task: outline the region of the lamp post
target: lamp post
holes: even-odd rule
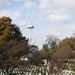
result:
[[[32,24],[31,26],[29,22],[29,25],[27,27],[29,30],[29,39],[30,51],[31,49],[31,29],[35,28],[34,27]]]

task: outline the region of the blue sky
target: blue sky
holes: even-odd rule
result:
[[[33,43],[39,46],[39,48],[42,48],[43,42],[44,44],[47,37],[47,35],[53,34],[54,35],[58,36],[59,39],[62,39],[66,37],[69,37],[73,34],[71,33],[75,33],[75,0],[0,0],[0,17],[5,16],[7,16],[11,18],[12,19],[12,23],[13,23],[17,24],[20,28],[24,36],[26,36],[28,39],[29,34],[28,36],[28,31],[27,26],[29,23],[29,21],[31,25],[34,25],[34,29],[31,31],[32,35],[31,33],[32,37],[32,45]]]

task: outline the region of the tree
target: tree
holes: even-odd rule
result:
[[[48,45],[51,49],[53,49],[57,47],[57,45],[60,41],[57,36],[53,35],[48,35],[46,41]]]
[[[51,55],[54,53],[57,48],[57,46],[59,42],[59,40],[57,36],[53,35],[48,35],[46,39],[46,43],[44,44],[43,45],[43,50],[42,48],[41,53],[43,57],[48,59],[49,61],[51,59]]]
[[[19,27],[15,24],[12,24],[12,20],[8,17],[0,17],[0,41],[4,41],[2,40],[7,41],[14,39],[12,40],[16,40],[19,41],[23,40],[27,41],[26,38],[27,37],[22,36],[22,34]]]
[[[66,49],[75,50],[75,38],[73,37],[68,38],[68,37],[64,39],[58,44],[60,45],[58,45],[60,49]]]
[[[53,63],[57,64],[58,67],[63,67],[64,62],[65,60],[70,58],[72,51],[71,50],[59,49],[57,50],[53,53],[53,54],[51,58]]]
[[[33,44],[32,46],[31,44],[31,49],[32,51],[39,50],[38,46],[37,46]]]
[[[46,58],[48,60],[52,59],[51,58],[51,54],[52,54],[48,46],[48,44],[43,44],[43,49],[39,51],[41,56],[44,58]]]
[[[0,68],[4,74],[5,75],[11,75],[12,72],[15,67],[18,67],[23,65],[23,64],[20,58],[21,56],[26,55],[30,52],[29,51],[28,39],[25,39],[27,38],[23,36],[21,32],[19,27],[14,24],[12,24],[12,20],[8,17],[0,17]]]
[[[23,42],[19,42],[11,40],[11,41],[6,42],[6,41],[1,44],[0,47],[0,68],[4,73],[6,75],[7,72],[7,74],[11,74],[11,72],[12,72],[14,68],[21,66],[22,66],[21,62],[22,62],[20,59],[20,57],[28,53],[28,47],[27,43]],[[10,68],[12,68],[11,70],[10,72]],[[4,70],[5,70],[5,71],[4,72]]]

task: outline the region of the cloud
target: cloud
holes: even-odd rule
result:
[[[39,3],[38,8],[42,13],[47,14],[56,14],[54,13],[59,14],[67,14],[73,11],[74,9],[75,11],[75,0],[39,0]]]
[[[30,9],[30,8],[34,8],[36,5],[36,3],[30,0],[26,0],[24,3],[24,7]]]
[[[41,21],[45,21],[45,18],[44,18],[40,16],[39,19]]]
[[[53,33],[59,33],[57,34],[60,39],[63,39],[67,37],[71,37],[71,36],[75,31],[75,24],[70,24],[66,25],[61,25],[57,27],[54,27],[53,31],[54,29]]]
[[[41,48],[43,47],[41,46],[45,43],[46,37],[47,36],[52,34],[58,36],[58,38],[62,40],[63,39],[67,37],[71,37],[72,33],[74,33],[75,31],[75,25],[73,24],[69,25],[71,24],[67,25],[62,25],[64,24],[60,25],[58,25],[60,26],[56,25],[52,27],[40,30],[41,29],[34,31],[36,32],[32,32],[33,37],[32,38],[32,42],[36,42],[36,46],[37,45]]]
[[[58,1],[54,0],[55,4],[59,6],[68,7],[75,7],[75,0],[56,0]]]
[[[39,7],[42,9],[47,9],[54,8],[54,7],[56,8],[65,7],[63,8],[68,7],[68,8],[73,7],[74,9],[75,5],[75,0],[39,0],[40,4]]]
[[[60,39],[63,39],[67,37],[71,37],[72,33],[75,32],[75,24],[70,24],[64,25],[66,24],[62,25],[64,24],[61,25],[56,27],[52,27],[54,28],[50,31],[54,34],[58,33],[57,34]],[[53,29],[53,33],[52,31]]]
[[[15,10],[3,10],[1,11],[0,12],[0,17],[5,16],[10,17],[12,19],[12,23],[14,23],[18,25],[25,25],[27,23],[26,20],[22,19],[21,12],[19,10],[13,11]]]
[[[51,6],[50,3],[51,5],[51,0],[39,0],[40,3],[39,8],[43,9],[47,9]]]
[[[21,2],[23,0],[10,0],[16,2]]]
[[[0,0],[0,6],[10,5],[11,3],[7,0]]]
[[[65,14],[59,15],[61,14],[50,14],[48,17],[48,21],[52,22],[50,21],[54,22],[52,21],[57,22],[66,21],[71,20],[71,17],[69,15]]]
[[[43,15],[39,16],[39,20],[42,21],[46,20],[48,22],[49,21],[49,22],[67,22],[72,20],[72,15],[69,13],[72,12],[72,9],[74,9],[75,6],[75,0],[39,0],[39,2],[40,4],[39,5],[40,12],[42,12]],[[41,14],[41,13],[40,14]]]
[[[0,12],[0,16],[8,16],[12,18],[13,19],[18,19],[20,15],[20,11],[16,10],[17,11],[9,10],[1,10]]]
[[[33,33],[34,35],[35,41],[37,38],[38,41],[36,42],[40,41],[38,42],[44,42],[46,40],[46,36],[52,34],[58,36],[59,39],[63,39],[67,37],[70,37],[72,34],[73,33],[75,32],[75,24],[67,25],[63,25],[63,24],[59,26],[57,26],[57,25],[52,27],[48,29],[43,30],[39,30],[39,32],[35,32]],[[39,36],[40,36],[40,37],[39,38]]]

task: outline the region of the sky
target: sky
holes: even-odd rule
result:
[[[20,29],[23,34],[24,37],[25,35],[28,39],[29,35],[29,29],[28,31],[27,26],[29,25],[29,21],[31,25],[34,25],[34,29],[31,30],[32,43],[31,41],[31,43],[36,45],[41,49],[43,45],[44,44],[47,37],[47,36],[52,34],[58,36],[59,39],[63,39],[67,37],[70,37],[74,32],[75,34],[75,0],[0,0],[0,17],[5,16],[10,17],[12,19],[12,23],[13,23],[20,27]]]

